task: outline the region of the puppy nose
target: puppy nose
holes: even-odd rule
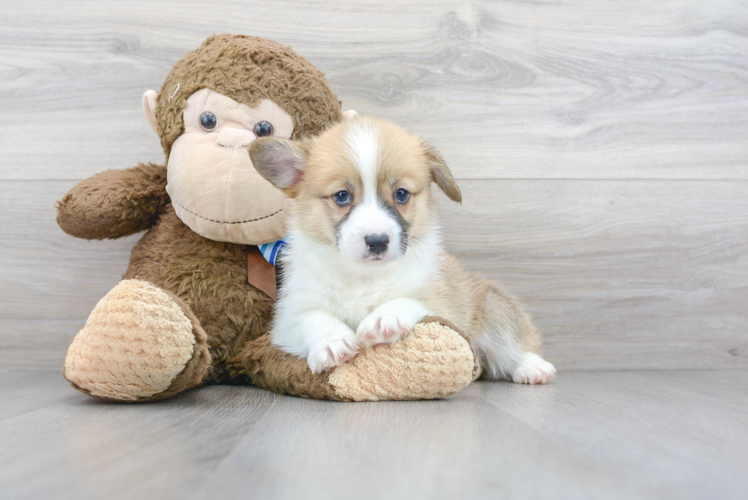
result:
[[[368,247],[370,253],[377,255],[381,254],[385,252],[389,243],[389,236],[383,233],[382,234],[370,235],[366,235],[364,238],[365,242]]]
[[[254,133],[247,130],[236,128],[228,127],[223,129],[218,133],[217,142],[220,146],[231,148],[238,148],[247,146],[256,139]]]

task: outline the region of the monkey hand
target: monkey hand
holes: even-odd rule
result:
[[[136,167],[120,170],[110,170],[102,172],[82,181],[70,190],[57,205],[57,222],[64,231],[73,236],[86,239],[102,239],[123,237],[147,229],[153,224],[169,202],[169,198],[165,190],[166,180],[166,167],[150,164],[140,164]]]

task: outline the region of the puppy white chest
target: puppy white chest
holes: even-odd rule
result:
[[[352,273],[350,269],[330,269],[330,265],[303,272],[304,276],[298,276],[299,280],[294,280],[294,285],[306,287],[307,306],[314,309],[323,310],[338,318],[355,330],[363,319],[379,306],[394,299],[412,297],[416,295],[426,282],[431,272],[430,266],[402,266],[398,265],[380,272]]]
[[[307,254],[304,259],[295,260],[284,285],[288,287],[288,292],[281,301],[282,305],[293,310],[290,314],[297,314],[312,310],[323,311],[337,318],[355,331],[363,319],[383,304],[398,299],[416,297],[436,271],[436,259],[421,259],[417,262],[407,257],[396,263],[390,263],[378,269],[361,269],[362,265],[352,265],[339,259],[315,258]]]

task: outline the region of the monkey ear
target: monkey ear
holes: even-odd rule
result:
[[[254,167],[267,180],[293,198],[298,192],[298,185],[302,179],[309,153],[309,147],[303,143],[280,138],[267,137],[258,139],[252,142],[249,147],[249,154]]]
[[[351,109],[342,113],[342,121],[344,122],[349,121],[359,116],[359,115],[356,110]]]
[[[431,170],[432,179],[449,198],[454,201],[460,203],[462,202],[461,192],[448,167],[439,154],[432,148],[424,144],[425,150],[425,154]]]
[[[158,95],[156,91],[152,90],[148,90],[143,94],[142,101],[142,105],[145,116],[152,129],[158,134],[158,128],[156,120],[155,113]]]

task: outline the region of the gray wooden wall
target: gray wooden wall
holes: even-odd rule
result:
[[[140,95],[149,88],[157,89],[172,64],[211,33],[230,32],[268,37],[291,46],[324,71],[346,107],[391,118],[424,137],[443,153],[465,193],[463,206],[442,203],[449,247],[474,269],[499,280],[525,300],[546,337],[546,356],[562,370],[706,369],[748,368],[748,5],[742,0],[644,0],[613,2],[596,0],[478,1],[349,1],[180,2],[163,0],[1,1],[0,11],[0,365],[58,370],[69,342],[96,303],[120,279],[137,236],[115,241],[86,242],[64,235],[55,224],[54,202],[78,181],[104,169],[130,167],[140,161],[162,161],[163,153],[140,111]]]

